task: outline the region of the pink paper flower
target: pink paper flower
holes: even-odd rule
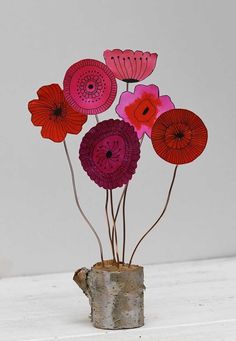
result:
[[[110,69],[102,62],[92,59],[84,59],[72,65],[67,71],[64,78],[64,94],[66,99],[70,105],[75,110],[87,115],[93,115],[101,113],[107,110],[112,104],[116,96],[117,90],[117,85],[115,77]]]
[[[127,184],[135,172],[137,166],[137,162],[140,157],[140,144],[136,133],[131,125],[121,120],[117,120],[110,119],[101,122],[87,132],[83,138],[80,147],[79,156],[82,166],[89,176],[97,185],[106,189],[113,189]]]
[[[107,66],[111,69],[114,74],[116,78],[128,83],[132,83],[141,81],[148,77],[153,71],[156,65],[156,62],[158,55],[155,53],[127,50],[113,49],[115,50],[106,50],[104,53],[104,58]]]
[[[159,96],[159,88],[155,85],[137,85],[135,88],[134,93],[127,91],[122,93],[120,97],[119,103],[116,108],[116,111],[121,118],[125,121],[130,123],[134,127],[139,139],[146,133],[150,138],[152,128],[157,118],[164,112],[174,108],[174,105],[171,100],[169,96],[165,95],[163,96]]]

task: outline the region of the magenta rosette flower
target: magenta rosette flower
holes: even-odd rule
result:
[[[104,58],[107,66],[111,69],[114,74],[116,78],[128,83],[132,83],[141,81],[147,78],[153,71],[156,65],[156,62],[158,55],[155,53],[127,50],[113,49],[115,50],[106,50],[104,53]]]
[[[106,111],[112,104],[115,99],[117,91],[117,85],[115,77],[110,69],[102,62],[92,59],[84,59],[70,66],[65,75],[63,85],[65,98],[73,109],[81,113],[88,115],[94,115]]]
[[[169,96],[165,95],[163,96],[159,96],[159,88],[155,85],[137,85],[134,90],[134,93],[127,91],[122,93],[118,104],[116,108],[116,111],[121,118],[126,122],[130,123],[134,127],[139,139],[146,133],[151,138],[151,134],[152,128],[157,118],[163,113],[175,107],[171,100]]]
[[[140,144],[136,133],[130,124],[120,120],[109,119],[101,122],[87,132],[83,138],[80,147],[79,156],[82,166],[89,176],[97,185],[106,189],[113,189],[127,184],[135,172],[140,155]]]

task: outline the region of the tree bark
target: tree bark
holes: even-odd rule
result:
[[[143,283],[143,267],[135,265],[128,266],[120,264],[119,268],[112,261],[108,260],[103,268],[101,263],[97,263],[89,270],[85,268],[82,268],[75,272],[73,279],[80,287],[88,298],[91,308],[91,321],[95,327],[103,329],[120,329],[140,327],[144,325],[144,316],[143,293],[145,287]]]

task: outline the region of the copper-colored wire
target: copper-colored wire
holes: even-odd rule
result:
[[[106,194],[105,209],[107,222],[108,228],[109,239],[111,244],[111,246],[113,257],[113,261],[116,262],[114,246],[113,244],[112,237],[110,221],[108,211],[109,196],[109,192],[110,191],[106,190]]]
[[[135,247],[132,253],[129,263],[129,267],[131,266],[132,260],[137,249],[140,244],[143,240],[151,231],[157,224],[160,221],[164,214],[167,208],[170,198],[174,183],[178,166],[177,164],[174,169],[174,171],[170,187],[168,193],[166,202],[161,214],[160,215],[156,221],[154,223],[147,231],[138,242]]]
[[[126,238],[126,217],[125,210],[126,200],[126,196],[128,188],[128,183],[125,187],[124,191],[123,204],[122,209],[123,225],[123,240],[122,257],[122,262],[124,266],[125,260],[125,254]]]
[[[109,190],[110,194],[110,201],[111,213],[113,221],[112,235],[112,239],[113,245],[115,245],[116,258],[118,266],[119,267],[120,260],[119,259],[118,241],[117,235],[116,222],[116,218],[118,217],[115,217],[114,210],[113,195],[112,190],[113,189]]]
[[[82,209],[79,202],[76,186],[74,172],[71,160],[69,154],[66,142],[64,139],[63,143],[69,166],[71,174],[73,190],[76,203],[77,206],[82,216],[94,234],[98,242],[100,251],[101,260],[103,265],[104,265],[103,250],[101,241],[96,231]]]

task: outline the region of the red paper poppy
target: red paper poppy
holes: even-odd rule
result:
[[[156,65],[156,62],[158,55],[155,53],[127,50],[113,49],[115,50],[106,50],[104,53],[104,58],[108,67],[112,70],[116,78],[128,83],[132,83],[141,81],[148,77],[153,71]]]
[[[76,110],[88,115],[94,115],[106,111],[112,104],[116,96],[117,90],[117,85],[116,80],[111,70],[103,63],[99,61],[91,59],[85,59],[73,64],[67,71],[64,78],[64,94],[69,104]]]
[[[154,149],[158,155],[166,161],[175,164],[183,164],[188,163],[196,159],[204,150],[207,143],[208,134],[207,129],[201,119],[197,115],[190,111],[185,109],[173,109],[164,113],[158,117],[153,127],[151,137]]]
[[[37,92],[39,99],[32,100],[28,104],[28,108],[32,115],[31,119],[33,124],[36,126],[41,126],[42,128],[41,133],[42,137],[50,139],[55,142],[62,142],[65,138],[68,133],[74,134],[78,134],[81,130],[83,125],[87,120],[87,116],[80,113],[71,108],[65,99],[62,90],[58,84],[52,84],[41,87]]]
[[[140,156],[140,146],[138,138],[133,128],[130,124],[123,121],[110,119],[100,122],[87,133],[82,140],[79,153],[79,158],[84,169],[92,180],[96,182],[97,185],[106,189],[113,189],[128,183],[135,172],[137,166],[137,162]]]

